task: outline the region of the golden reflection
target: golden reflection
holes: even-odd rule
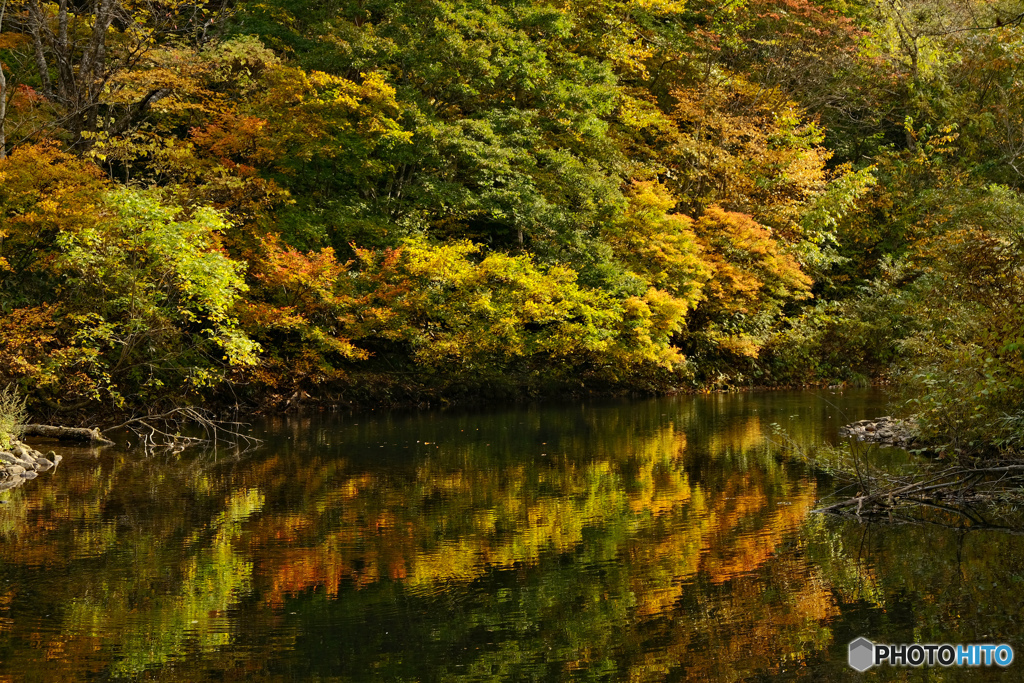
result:
[[[137,460],[119,457],[62,466],[57,476],[9,491],[0,509],[5,581],[0,587],[0,640],[14,657],[0,664],[0,678],[10,671],[35,671],[33,662],[45,657],[48,668],[34,678],[57,681],[99,677],[203,679],[212,671],[232,671],[236,680],[268,680],[270,658],[294,656],[306,666],[332,661],[298,679],[334,679],[348,666],[391,671],[384,679],[479,680],[592,675],[616,680],[738,680],[799,665],[833,647],[832,625],[850,604],[876,608],[886,605],[886,575],[861,555],[857,530],[808,515],[819,495],[815,478],[787,470],[760,447],[761,415],[731,416],[720,433],[696,433],[679,414],[638,416],[623,410],[597,417],[581,409],[553,429],[535,414],[503,427],[503,435],[533,429],[541,433],[534,444],[514,442],[502,451],[494,434],[458,442],[427,421],[408,439],[452,444],[380,463],[355,451],[362,442],[340,443],[335,452],[281,448],[248,460],[211,465],[200,460]],[[908,589],[927,597],[919,603],[949,619],[969,612],[969,599],[953,605],[935,586],[959,585],[973,598],[977,576],[996,576],[1009,562],[986,554],[943,566],[936,576],[915,566],[887,568]],[[408,644],[437,652],[435,664],[458,652],[460,668],[435,676],[413,669],[386,669],[406,661],[392,654]],[[19,625],[29,595],[50,618]],[[310,421],[291,435],[329,442]],[[394,644],[383,635],[398,627],[410,631]],[[29,588],[50,576],[60,578],[37,593]],[[392,442],[396,433],[374,426]]]
[[[694,484],[685,468],[687,443],[685,434],[670,425],[641,439],[632,434],[626,449],[584,461],[556,457],[530,467],[518,464],[495,470],[446,469],[444,464],[429,460],[418,467],[414,479],[402,480],[365,473],[342,474],[314,497],[302,516],[284,515],[262,520],[257,534],[288,544],[275,559],[271,586],[262,594],[268,605],[283,605],[287,597],[320,588],[333,598],[343,584],[363,588],[385,580],[400,580],[413,587],[472,581],[492,569],[535,565],[545,553],[571,554],[583,548],[586,528],[604,528],[616,535],[612,555],[627,558],[635,570],[636,617],[645,618],[668,612],[697,572],[705,572],[717,585],[757,571],[774,556],[781,542],[796,532],[817,498],[813,482],[784,485],[755,468],[734,473],[709,500],[700,485]],[[651,538],[645,529],[657,518],[665,518],[670,531]],[[757,420],[742,423],[730,439],[749,439]],[[304,475],[326,482],[313,467]],[[308,534],[315,534],[320,540],[308,544]]]

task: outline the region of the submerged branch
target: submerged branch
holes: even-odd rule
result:
[[[142,445],[147,451],[158,448],[179,451],[191,446],[204,445],[216,446],[219,442],[224,441],[237,445],[244,444],[247,449],[259,444],[263,441],[241,431],[248,425],[240,422],[216,420],[201,410],[193,408],[176,408],[170,411],[160,414],[135,417],[102,431],[106,432],[127,429],[135,433],[141,440]],[[180,433],[181,428],[189,425],[198,427],[204,432],[204,437],[186,436]]]
[[[920,497],[924,494],[940,497],[949,493],[962,499],[967,492],[975,492],[983,488],[995,490],[1017,480],[1019,476],[1024,475],[1024,462],[986,467],[950,467],[927,479],[908,483],[900,481],[884,486],[879,486],[878,482],[873,482],[874,492],[852,497],[812,511],[814,513],[836,513],[855,508],[857,517],[867,513],[888,511],[898,505],[932,505],[934,501]]]
[[[134,417],[119,424],[101,430],[96,428],[81,428],[36,424],[24,425],[21,431],[23,436],[31,436],[104,445],[115,445],[107,435],[116,431],[126,429],[135,433],[146,450],[161,449],[180,451],[193,446],[218,445],[221,441],[235,445],[244,444],[247,449],[263,442],[243,432],[245,423],[218,420],[211,417],[202,410],[193,408],[177,408],[164,413]],[[182,428],[199,428],[204,433],[202,437],[181,434]]]

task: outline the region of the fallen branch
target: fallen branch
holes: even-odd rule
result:
[[[32,436],[103,445],[114,445],[114,441],[104,435],[119,430],[127,429],[134,432],[146,450],[163,449],[175,451],[198,445],[216,445],[221,442],[228,442],[235,445],[244,444],[247,448],[263,443],[260,439],[247,435],[242,430],[248,425],[238,422],[229,422],[213,419],[200,409],[188,408],[176,408],[168,412],[134,417],[117,425],[102,430],[95,428],[80,428],[35,424],[25,425],[21,432],[23,436]],[[203,437],[182,435],[182,429],[202,429]]]
[[[113,441],[103,436],[99,429],[80,428],[35,424],[23,425],[21,432],[22,436],[34,436],[69,441],[74,441],[105,445],[114,445]]]
[[[1024,536],[1024,530],[1014,527],[992,524],[982,520],[969,519],[969,524],[952,524],[925,518],[910,517],[896,513],[889,512],[888,516],[893,523],[898,524],[937,527],[964,533],[974,531],[996,531],[1011,535]],[[839,517],[853,521],[864,522],[864,518],[848,512],[831,513]],[[961,510],[951,509],[948,511],[963,514]]]
[[[140,439],[141,444],[146,450],[161,449],[180,451],[188,447],[199,445],[216,445],[221,441],[227,441],[236,445],[244,443],[247,448],[260,444],[261,440],[240,431],[248,425],[238,422],[227,422],[211,418],[201,410],[193,408],[177,408],[165,413],[135,417],[102,431],[109,433],[116,430],[127,429],[135,433]],[[205,438],[181,435],[180,429],[187,426],[198,426],[203,431]]]
[[[1004,482],[1008,476],[1024,475],[1024,463],[997,466],[969,468],[956,467],[945,470],[926,480],[907,483],[901,482],[894,487],[879,490],[874,493],[856,496],[812,511],[814,513],[838,513],[847,508],[856,508],[856,515],[860,516],[866,507],[870,511],[879,509],[886,510],[890,509],[901,499],[911,504],[919,504],[925,502],[914,497],[925,493],[940,494],[950,491],[964,492],[982,486],[994,487]],[[986,477],[1001,475],[998,479],[985,481]]]

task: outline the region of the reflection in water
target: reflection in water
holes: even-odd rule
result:
[[[1020,642],[1015,627],[1024,566],[1019,537],[907,527],[876,528],[807,515],[829,483],[773,456],[764,436],[774,422],[805,443],[834,438],[839,424],[886,411],[879,397],[862,392],[844,396],[804,393],[731,395],[568,407],[537,407],[480,413],[280,418],[264,424],[269,446],[242,459],[211,455],[140,459],[136,453],[77,451],[57,471],[0,497],[3,582],[0,586],[0,676],[54,681],[103,677],[160,680],[631,680],[853,679],[845,664],[845,644],[859,635],[890,642]],[[882,671],[910,679],[922,672]]]

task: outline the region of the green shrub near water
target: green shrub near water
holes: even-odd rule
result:
[[[18,396],[17,391],[9,386],[0,391],[0,448],[7,449],[12,445],[12,440],[17,436],[27,419],[26,402],[24,398]]]

